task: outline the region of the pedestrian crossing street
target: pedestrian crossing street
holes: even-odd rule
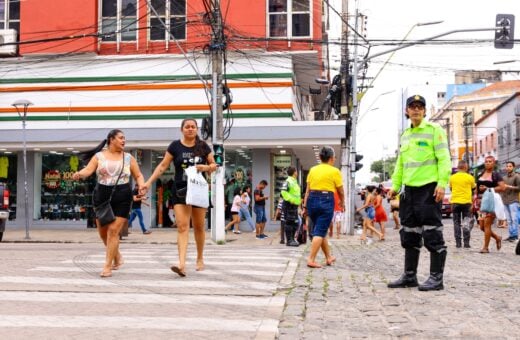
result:
[[[91,339],[96,336],[131,339],[195,339],[202,338],[225,339],[274,339],[278,331],[278,323],[284,308],[286,291],[291,285],[303,249],[278,246],[247,247],[207,246],[205,252],[205,271],[195,272],[195,247],[190,244],[187,265],[187,277],[181,278],[169,270],[170,266],[177,263],[177,248],[172,245],[123,245],[121,251],[125,264],[109,278],[98,277],[104,262],[104,253],[101,247],[92,252],[81,252],[67,260],[48,261],[19,272],[0,274],[0,338],[54,338]]]

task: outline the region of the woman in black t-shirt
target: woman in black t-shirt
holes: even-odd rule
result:
[[[485,169],[483,172],[477,175],[478,199],[481,199],[483,193],[489,188],[493,188],[495,192],[501,192],[505,190],[505,184],[500,174],[494,171],[495,163],[495,158],[492,156],[487,156],[484,163]],[[485,233],[484,238],[484,245],[480,252],[481,253],[490,253],[488,248],[491,237],[495,238],[497,250],[500,250],[501,246],[502,237],[495,234],[492,230],[492,225],[496,216],[494,213],[487,213],[478,211],[478,218],[480,229]]]
[[[206,213],[206,208],[197,207],[197,206],[186,205],[186,199],[187,179],[184,170],[190,166],[195,166],[199,172],[203,172],[209,174],[217,169],[213,154],[209,146],[199,138],[197,122],[193,119],[184,119],[181,124],[182,139],[173,141],[169,146],[162,161],[158,164],[150,178],[145,183],[144,189],[148,190],[156,179],[160,177],[173,161],[175,169],[175,176],[174,180],[175,186],[173,194],[173,202],[178,232],[178,242],[179,262],[178,266],[173,265],[170,269],[182,277],[186,276],[185,265],[189,236],[190,218],[192,222],[197,249],[197,256],[196,271],[203,270],[204,266],[203,255],[203,249],[205,241],[205,234],[204,225]]]

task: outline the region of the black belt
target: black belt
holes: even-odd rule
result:
[[[317,194],[321,194],[326,195],[333,194],[332,192],[328,191],[322,191],[314,190],[310,190],[310,193]]]

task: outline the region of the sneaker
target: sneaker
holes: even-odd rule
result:
[[[152,231],[151,230],[147,230],[143,232],[143,234],[147,234],[147,235],[152,233]]]
[[[262,237],[264,238],[268,238],[269,236],[265,234],[261,234]]]
[[[236,234],[241,234],[241,231],[240,230],[236,230],[236,232],[234,229],[233,233]]]
[[[261,240],[265,238],[261,236],[263,235],[256,235],[256,239],[260,239]]]
[[[518,238],[518,237],[509,236],[506,240],[505,238],[505,241],[514,242],[519,239]]]

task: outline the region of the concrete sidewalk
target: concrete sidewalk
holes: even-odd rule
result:
[[[25,242],[40,243],[99,243],[100,239],[96,228],[86,228],[42,227],[38,226],[29,230],[29,239],[26,239],[26,232],[25,228],[15,227],[17,228],[7,227],[4,233],[2,242],[21,243]],[[129,229],[129,235],[123,238],[122,242],[126,243],[147,244],[176,244],[177,236],[177,228],[151,228],[152,233],[147,235],[143,234],[139,228],[134,227]],[[279,240],[279,234],[275,233],[271,233],[269,238],[262,240],[256,240],[254,232],[242,232],[242,234],[226,233],[226,245],[266,245],[277,244]],[[217,244],[211,240],[211,230],[206,231],[206,244]],[[193,231],[191,228],[190,233],[190,243],[194,243]]]

